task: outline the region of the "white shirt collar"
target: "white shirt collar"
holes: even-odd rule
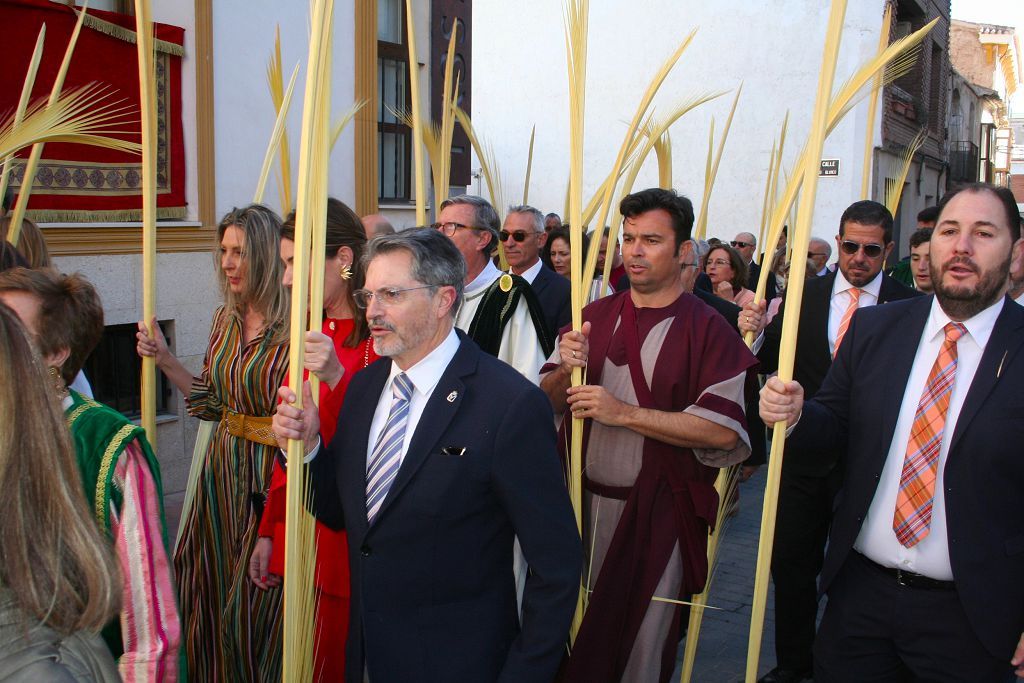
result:
[[[1024,306],[1024,293],[1023,293],[1015,299],[1013,300],[1018,304]]]
[[[62,407],[65,412],[73,405],[74,399],[69,395],[62,397]]]
[[[436,347],[422,359],[407,370],[404,371],[418,393],[429,396],[451,361],[460,346],[460,341],[453,326],[448,336]],[[390,373],[385,388],[388,392],[396,376],[403,372],[393,360]]]
[[[483,269],[474,280],[467,285],[464,289],[465,295],[473,294],[480,290],[484,289],[492,283],[502,273],[494,265],[492,261],[488,259]]]
[[[993,330],[996,321],[1003,308],[1005,297],[999,297],[995,303],[977,314],[961,323],[967,328],[968,334],[981,349],[985,348]],[[934,338],[938,335],[943,335],[943,327],[952,321],[940,305],[937,299],[933,297],[931,309],[924,331],[926,341]]]
[[[535,279],[540,272],[543,266],[543,262],[538,258],[535,264],[523,272],[521,275],[528,283],[532,285]]]
[[[879,299],[879,294],[883,276],[882,270],[869,282],[860,288],[862,291],[873,295],[876,301]],[[833,296],[845,291],[856,288],[854,285],[850,284],[843,274],[841,270],[836,268],[836,276],[833,289]]]

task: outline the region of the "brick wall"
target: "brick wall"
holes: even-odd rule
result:
[[[927,155],[935,165],[946,161],[946,143],[948,115],[950,0],[888,0],[896,8],[891,39],[895,38],[898,22],[909,21],[914,32],[936,17],[940,20],[922,42],[918,58],[910,72],[884,89],[882,131],[884,149],[897,153],[904,149],[922,128],[928,128],[928,136],[919,154]],[[935,120],[929,125],[930,118]]]

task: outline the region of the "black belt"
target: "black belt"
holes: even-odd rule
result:
[[[955,582],[935,579],[919,574],[896,568],[882,566],[858,552],[853,552],[862,559],[865,564],[886,575],[895,579],[897,584],[904,587],[938,590],[955,590]]]

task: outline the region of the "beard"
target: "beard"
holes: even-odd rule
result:
[[[1008,254],[1006,259],[996,267],[982,272],[978,265],[968,258],[963,256],[953,258],[941,265],[932,260],[929,269],[933,291],[944,312],[952,319],[962,321],[973,317],[996,302],[1004,294],[1012,255]],[[944,272],[953,265],[962,265],[971,267],[979,276],[978,283],[972,287],[964,285],[947,285],[943,278]]]

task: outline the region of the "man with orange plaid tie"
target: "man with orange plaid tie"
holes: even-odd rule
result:
[[[1024,521],[1019,508],[1024,475],[1021,387],[1024,380],[1024,310],[1006,297],[1010,267],[1024,259],[1019,213],[1008,189],[978,183],[946,196],[940,204],[940,218],[931,240],[933,296],[900,302],[855,314],[824,383],[813,399],[804,402],[801,384],[770,379],[762,393],[761,414],[767,424],[784,420],[791,428],[791,443],[797,448],[808,442],[845,450],[843,483],[833,521],[820,586],[830,597],[814,648],[816,681],[1007,681],[1024,673]]]
[[[781,479],[776,533],[771,566],[775,592],[775,633],[776,667],[760,680],[764,683],[793,683],[812,677],[812,650],[818,606],[817,576],[821,571],[835,493],[843,477],[837,464],[842,452],[840,448],[824,448],[812,442],[805,448],[795,448],[787,444]],[[794,370],[794,377],[811,397],[817,391],[846,335],[855,310],[920,294],[882,273],[884,260],[892,248],[893,217],[883,205],[872,201],[859,201],[848,207],[842,215],[837,238],[838,268],[822,277],[809,279],[805,284]],[[763,373],[777,370],[779,346],[786,302],[762,334],[758,353]],[[739,326],[742,331],[760,331],[764,305],[749,304],[740,315]]]

